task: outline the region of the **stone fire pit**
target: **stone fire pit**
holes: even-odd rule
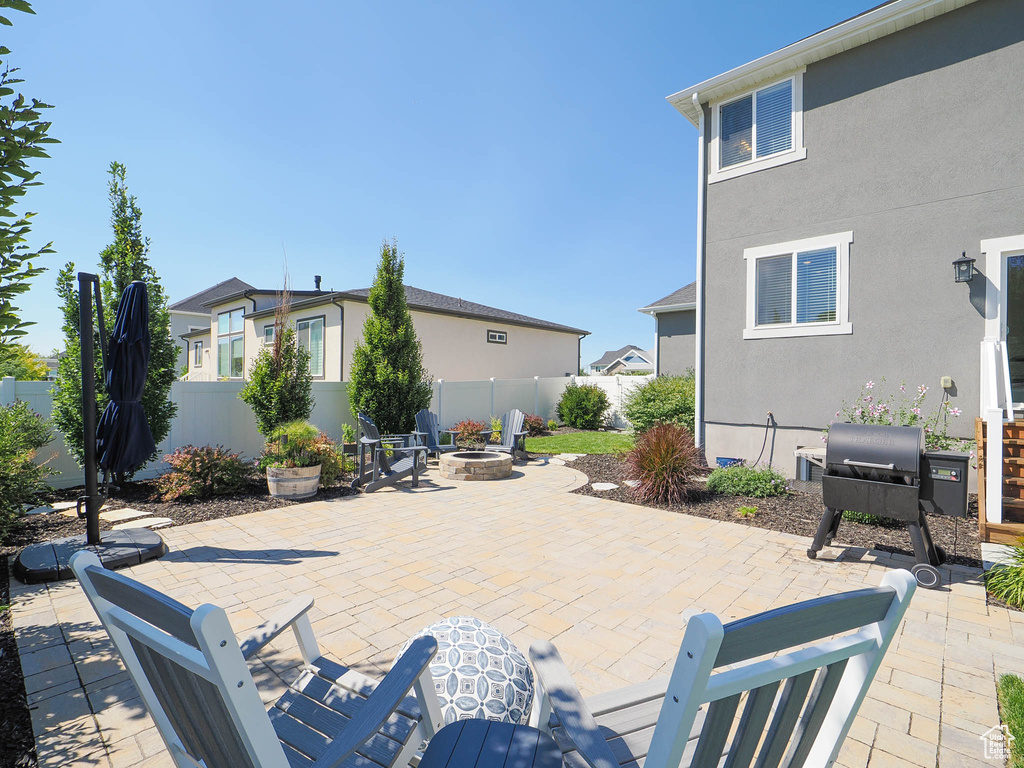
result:
[[[512,471],[512,456],[500,453],[479,451],[463,451],[451,453],[443,453],[439,459],[440,476],[446,480],[471,481],[494,480],[509,477]]]

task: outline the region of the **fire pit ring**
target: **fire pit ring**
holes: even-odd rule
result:
[[[512,471],[512,456],[500,453],[483,451],[461,451],[452,453],[443,453],[439,459],[439,468],[442,479],[461,481],[478,481],[502,479],[510,476]]]

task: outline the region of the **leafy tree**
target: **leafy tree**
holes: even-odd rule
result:
[[[281,424],[309,419],[314,404],[309,352],[298,345],[294,328],[287,326],[290,309],[290,295],[286,285],[279,297],[275,318],[273,343],[260,349],[250,369],[248,379],[238,396],[252,408],[260,433],[268,437]]]
[[[142,404],[155,442],[159,444],[167,435],[177,407],[169,398],[170,387],[176,376],[177,349],[170,336],[170,320],[166,297],[158,276],[148,260],[150,241],[142,235],[141,213],[135,197],[127,191],[125,166],[112,161],[108,186],[114,241],[100,253],[100,278],[106,328],[112,328],[119,298],[131,281],[140,280],[147,282],[151,346],[149,366],[142,397]],[[58,275],[57,288],[64,316],[65,353],[59,364],[54,397],[53,421],[64,435],[70,452],[81,464],[84,458],[83,427],[81,413],[81,382],[79,310],[75,264],[68,262]],[[96,359],[98,414],[106,406],[107,398]],[[99,350],[98,334],[95,348]]]
[[[11,67],[9,61],[0,59],[0,347],[5,346],[14,338],[24,336],[29,323],[20,320],[18,307],[13,304],[15,298],[29,289],[29,281],[42,273],[46,268],[34,266],[34,260],[43,255],[53,253],[50,243],[34,252],[27,244],[33,212],[18,216],[14,211],[15,203],[26,193],[27,188],[42,185],[36,179],[39,173],[28,169],[28,163],[33,159],[50,157],[43,148],[58,141],[47,136],[51,123],[41,118],[42,110],[52,107],[36,99],[28,100],[13,87],[22,82],[16,75],[18,68]],[[34,14],[30,4],[22,0],[0,0],[0,7]],[[0,56],[8,56],[11,50],[0,45]],[[11,26],[10,20],[0,15],[0,25]]]
[[[4,346],[0,346],[0,378],[10,376],[20,381],[36,381],[45,380],[48,372],[47,366],[44,360],[24,345],[14,343]]]
[[[423,367],[421,345],[416,335],[406,301],[403,282],[404,270],[404,255],[398,251],[397,241],[382,243],[376,276],[368,297],[371,313],[364,323],[362,343],[358,343],[354,352],[348,392],[353,413],[365,412],[373,419],[381,433],[408,433],[414,428],[416,411],[429,406],[432,392],[431,379]]]

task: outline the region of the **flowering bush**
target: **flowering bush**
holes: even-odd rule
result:
[[[541,416],[530,414],[524,415],[524,427],[530,436],[534,436],[541,435],[545,430],[545,422]]]
[[[459,446],[464,445],[483,442],[482,432],[489,427],[483,422],[470,419],[466,419],[454,425],[452,429],[459,433],[455,436],[455,441]]]
[[[157,486],[164,500],[172,500],[192,498],[203,498],[234,493],[244,488],[252,471],[252,466],[241,459],[239,453],[233,453],[221,446],[205,446],[199,447],[188,445],[176,449],[173,454],[163,456],[163,461],[170,465],[171,470],[157,478]]]
[[[766,497],[785,494],[788,490],[786,478],[769,466],[761,467],[751,467],[744,464],[734,464],[728,467],[715,469],[708,478],[707,485],[708,490],[717,493],[727,495],[759,497]]]
[[[922,384],[909,393],[905,382],[899,386],[899,399],[895,391],[884,395],[874,381],[868,381],[852,404],[844,401],[841,409],[836,412],[834,421],[841,421],[859,424],[869,424],[920,427],[924,429],[926,448],[930,450],[951,450],[967,452],[974,458],[973,441],[948,435],[951,420],[963,415],[961,409],[954,407],[947,399],[943,399],[932,414],[925,415],[925,401],[929,388]],[[828,427],[822,437],[823,442],[827,442]]]

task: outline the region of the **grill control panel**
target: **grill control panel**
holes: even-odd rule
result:
[[[940,467],[932,466],[929,470],[929,477],[934,480],[954,482],[961,482],[962,475],[959,469],[951,467]]]
[[[919,502],[922,510],[929,513],[958,517],[965,517],[967,513],[969,454],[949,451],[928,451],[923,454]]]

